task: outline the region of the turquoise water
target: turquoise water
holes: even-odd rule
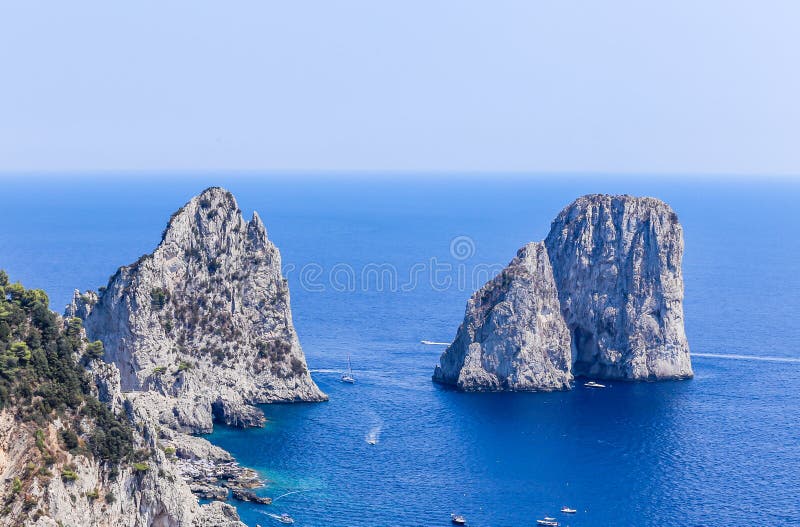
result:
[[[800,184],[780,182],[568,177],[555,180],[481,177],[438,179],[316,177],[300,181],[284,175],[265,178],[208,175],[15,178],[2,180],[0,266],[28,286],[48,289],[55,306],[65,305],[73,288],[97,288],[120,266],[153,249],[170,213],[207,185],[221,184],[233,191],[246,215],[256,208],[282,253],[291,288],[294,319],[314,377],[332,400],[320,405],[268,405],[266,428],[242,431],[219,427],[209,438],[261,472],[269,482],[264,494],[280,498],[270,507],[239,505],[240,514],[249,525],[280,525],[264,513],[289,512],[301,526],[449,525],[449,512],[463,512],[473,526],[522,526],[548,514],[573,527],[619,525],[721,525],[757,522],[769,525],[800,525],[800,272],[800,218],[796,213]],[[442,347],[421,345],[420,340],[446,342],[453,338],[467,299],[486,264],[505,264],[523,243],[544,238],[556,213],[579,194],[590,192],[645,194],[663,198],[676,209],[685,228],[686,319],[696,376],[693,381],[637,384],[614,383],[610,390],[544,394],[460,394],[432,384],[429,378]],[[351,386],[337,381],[350,354],[358,382]],[[557,512],[563,504],[577,508],[579,513],[566,519]],[[381,269],[383,280],[363,269]]]

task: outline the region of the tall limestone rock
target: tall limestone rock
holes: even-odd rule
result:
[[[232,193],[220,188],[209,188],[172,215],[155,252],[119,269],[99,296],[77,294],[66,314],[82,316],[88,337],[104,341],[105,359],[119,367],[122,391],[145,391],[160,414],[161,421],[175,429],[196,432],[209,432],[214,418],[235,426],[259,425],[264,415],[252,404],[295,401],[322,401],[327,399],[312,380],[292,322],[287,281],[282,276],[279,250],[267,239],[265,227],[255,212],[250,222],[244,220]]]
[[[569,332],[560,313],[558,294],[544,243],[530,243],[518,251],[517,255],[501,273],[473,295],[468,302],[466,314],[455,340],[442,356],[441,363],[435,370],[434,379],[439,382],[453,385],[464,391],[544,391],[568,389],[572,380],[570,340]]]
[[[579,198],[558,215],[545,242],[526,245],[508,267],[473,296],[468,303],[466,315],[454,341],[443,354],[434,373],[434,380],[468,391],[527,390],[568,389],[573,375],[605,379],[638,380],[682,379],[693,376],[688,345],[684,331],[682,261],[683,231],[673,210],[659,199],[624,196],[591,195]]]
[[[684,330],[682,260],[684,245],[682,228],[674,211],[659,199],[624,196],[590,195],[579,198],[558,215],[545,242],[553,268],[564,317],[571,332],[575,374],[607,379],[648,380],[687,378],[693,375],[688,344]]]

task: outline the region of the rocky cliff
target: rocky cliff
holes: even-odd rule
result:
[[[9,283],[7,276],[0,270],[0,483],[0,526],[34,525],[38,527],[81,526],[165,527],[192,526],[244,527],[233,507],[219,502],[201,506],[193,495],[176,448],[170,445],[205,441],[201,438],[165,436],[159,426],[121,392],[116,366],[96,360],[102,353],[102,343],[88,341],[79,321],[73,318],[65,321],[49,310],[47,294],[40,290],[26,290],[22,285]]]
[[[570,334],[560,312],[558,294],[547,252],[543,243],[531,243],[524,247],[502,272],[471,297],[468,303],[465,318],[452,345],[446,350],[434,374],[434,379],[466,391],[531,390],[552,390],[567,389],[572,379],[571,368]]]
[[[453,343],[444,352],[434,373],[434,380],[468,391],[495,390],[548,390],[569,388],[573,375],[607,379],[638,380],[680,379],[692,377],[691,361],[683,323],[682,230],[675,212],[658,199],[626,196],[591,195],[579,198],[558,215],[545,242],[524,247],[510,265],[469,300],[464,320]]]
[[[684,246],[682,229],[676,213],[665,203],[656,199],[625,196],[589,195],[578,199],[558,215],[545,242],[552,264],[564,318],[571,332],[575,374],[607,379],[650,380],[692,377],[692,370],[688,343],[684,332],[682,260]]]
[[[99,295],[77,293],[66,314],[82,318],[89,338],[100,340],[105,344],[105,360],[118,366],[122,391],[143,391],[162,395],[160,399],[151,397],[151,408],[157,409],[159,421],[173,429],[192,432],[211,432],[214,419],[236,426],[260,425],[264,416],[253,404],[283,401],[321,401],[327,399],[312,380],[292,322],[287,281],[282,276],[279,250],[268,240],[265,228],[256,212],[248,223],[244,220],[232,193],[220,188],[209,188],[172,215],[156,250],[131,265],[120,268]]]
[[[65,449],[59,436],[64,426],[57,420],[43,427],[22,426],[13,416],[13,410],[3,409],[0,413],[0,477],[4,483],[3,491],[5,508],[0,516],[0,526],[32,525],[38,527],[79,526],[138,527],[171,527],[184,526],[207,527],[244,527],[234,507],[219,501],[200,506],[188,485],[179,474],[175,463],[169,462],[161,450],[147,448],[147,442],[137,435],[137,441],[148,453],[147,461],[138,462],[110,471],[108,466],[78,450],[71,452]],[[53,456],[53,460],[46,460],[45,456]]]
[[[77,446],[70,449],[64,442],[66,422],[59,418],[46,423],[24,423],[16,415],[16,407],[0,409],[0,481],[6,482],[2,491],[5,507],[0,516],[0,526],[31,525],[38,527],[78,526],[163,527],[191,526],[244,527],[234,507],[218,501],[200,506],[184,474],[180,460],[164,452],[172,452],[160,442],[155,422],[140,421],[133,432],[135,451],[132,459],[113,465],[91,455],[87,448],[98,432],[82,422],[85,433],[77,436]],[[188,437],[189,441],[206,442],[202,439]]]

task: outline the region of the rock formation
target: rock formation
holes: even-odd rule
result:
[[[98,296],[77,293],[66,314],[82,318],[89,338],[103,341],[106,361],[118,366],[122,391],[152,392],[164,396],[159,400],[151,396],[151,405],[158,407],[160,422],[174,429],[192,432],[211,432],[214,419],[236,426],[260,425],[264,414],[253,404],[295,401],[321,401],[327,398],[312,381],[292,322],[287,281],[282,277],[279,250],[268,240],[265,228],[256,212],[248,223],[244,220],[232,194],[220,188],[209,188],[173,214],[156,251],[117,271]]]
[[[0,392],[0,438],[0,480],[11,484],[0,489],[5,506],[0,525],[84,525],[136,527],[243,527],[234,507],[220,502],[229,498],[267,505],[272,500],[248,490],[263,485],[255,471],[240,466],[227,452],[185,432],[211,432],[214,419],[235,426],[260,425],[264,415],[254,404],[281,401],[321,401],[327,398],[312,381],[292,323],[287,282],[282,276],[280,256],[257,214],[246,223],[231,193],[212,187],[190,201],[172,216],[156,251],[119,270],[98,294],[76,292],[62,320],[48,310],[46,293],[8,284],[7,276],[0,272],[0,316],[27,312],[28,321],[15,315],[19,328],[4,327],[0,358],[4,369],[24,367],[27,376],[47,372],[62,382],[53,367],[42,367],[50,358],[68,366],[70,397],[86,397],[94,420],[72,409],[65,414],[54,414],[41,404],[39,422],[18,417],[32,412],[29,407],[9,404],[7,387]],[[38,349],[45,333],[52,344],[62,332],[57,348],[68,346],[71,351],[58,355]],[[91,379],[85,394],[79,389],[84,367]],[[60,389],[44,378],[45,394]],[[197,496],[216,501],[200,506]],[[99,449],[114,446],[114,457]],[[24,337],[35,346],[32,350],[20,340]]]
[[[466,391],[529,390],[552,390],[567,389],[572,379],[570,370],[571,358],[569,331],[561,315],[557,291],[549,259],[543,243],[531,243],[519,250],[517,255],[501,273],[472,296],[467,305],[467,313],[454,342],[443,354],[441,364],[435,370],[434,379]]]
[[[684,290],[682,274],[683,233],[676,214],[668,205],[658,199],[623,196],[591,195],[580,198],[558,215],[545,242],[551,259],[564,317],[572,334],[574,374],[606,379],[649,380],[692,377],[692,370],[688,343],[684,332],[683,299]]]
[[[558,215],[545,242],[526,245],[508,267],[473,296],[468,303],[465,318],[454,341],[443,354],[434,373],[434,380],[468,391],[501,390],[545,390],[568,389],[573,375],[605,379],[636,380],[682,379],[693,376],[683,320],[682,229],[673,210],[659,199],[625,196],[591,195],[579,198]]]
[[[71,318],[65,321],[48,309],[49,300],[42,290],[27,290],[20,284],[9,284],[5,273],[0,271],[0,454],[0,500],[3,504],[0,526],[32,525],[37,527],[80,526],[161,527],[243,527],[234,507],[221,503],[200,505],[192,492],[185,468],[198,464],[185,454],[187,450],[203,453],[203,465],[225,466],[225,473],[239,479],[248,472],[223,456],[215,455],[215,448],[204,440],[162,428],[145,407],[136,404],[121,391],[117,366],[97,360],[103,345],[88,340],[78,320]]]
[[[112,478],[107,466],[78,452],[73,453],[64,449],[58,437],[63,425],[57,420],[43,427],[22,425],[15,419],[13,407],[0,410],[0,480],[11,484],[1,490],[4,495],[10,488],[11,496],[5,496],[6,509],[0,516],[0,526],[31,525],[38,527],[55,527],[65,525],[136,527],[152,526],[165,527],[183,526],[206,527],[244,527],[233,506],[219,502],[201,506],[177,471],[174,463],[169,461],[160,449],[148,449],[149,441],[137,434],[137,442],[150,453],[146,463],[122,466]],[[46,462],[42,460],[43,452],[55,460]],[[18,485],[23,490],[14,496],[13,485]],[[32,465],[39,472],[31,472]]]

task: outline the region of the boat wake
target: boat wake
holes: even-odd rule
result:
[[[769,362],[790,363],[800,363],[800,358],[784,357],[762,356],[735,354],[724,354],[702,353],[691,353],[691,357],[713,358],[733,360],[745,360]]]
[[[426,345],[430,345],[449,346],[450,344],[451,343],[443,342],[439,342],[426,340],[422,340],[421,344]]]
[[[380,435],[382,430],[382,425],[376,425],[369,430],[365,437],[365,441],[370,444],[374,445],[378,443],[380,439]]]
[[[367,414],[371,416],[370,421],[372,421],[372,426],[366,434],[364,440],[371,445],[375,445],[379,442],[382,430],[383,424],[383,419],[375,411],[369,410]]]
[[[297,490],[295,491],[288,492],[277,497],[272,500],[274,504],[274,502],[284,497],[295,494],[306,492],[308,492],[308,490]]]

